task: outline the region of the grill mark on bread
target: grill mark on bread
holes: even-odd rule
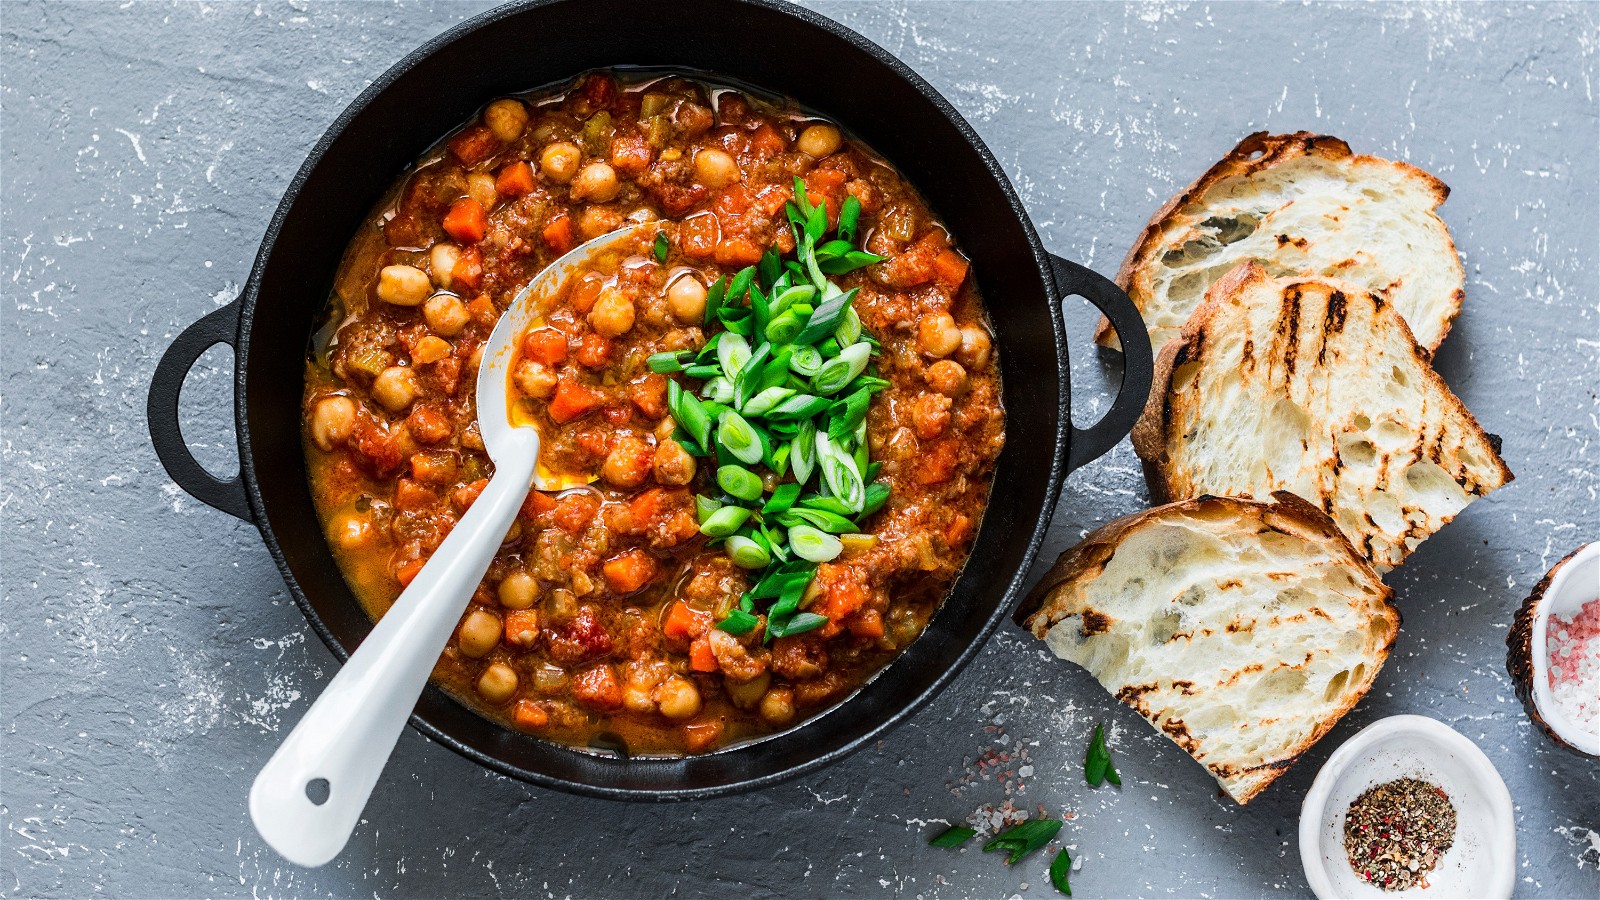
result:
[[[1111,630],[1111,617],[1097,609],[1085,609],[1081,617],[1083,624],[1083,637],[1091,637],[1098,634],[1104,634]]]
[[[1276,336],[1284,341],[1284,369],[1286,381],[1295,371],[1299,339],[1299,322],[1301,311],[1302,295],[1298,285],[1289,288],[1285,293],[1290,302],[1284,304],[1276,325]]]

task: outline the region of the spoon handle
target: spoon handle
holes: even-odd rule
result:
[[[508,465],[497,464],[497,473],[417,575],[340,670],[257,776],[249,795],[252,822],[268,844],[290,862],[316,867],[331,860],[345,845],[394,746],[460,616],[516,516],[532,478],[537,447],[498,454]],[[311,798],[317,781],[326,780],[325,799],[319,803]],[[513,429],[519,439],[530,429]]]

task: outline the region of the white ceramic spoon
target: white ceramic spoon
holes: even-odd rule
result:
[[[531,485],[550,490],[538,471],[539,434],[532,426],[513,426],[508,415],[508,384],[516,339],[542,310],[542,303],[578,267],[593,256],[654,226],[638,223],[582,244],[543,270],[515,298],[486,343],[476,383],[476,406],[484,446],[495,467],[493,478],[413,580],[344,665],[256,777],[248,801],[253,823],[266,842],[286,859],[301,866],[318,866],[332,860],[347,842],[385,764],[461,614],[514,521]]]

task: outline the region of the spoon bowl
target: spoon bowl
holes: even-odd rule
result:
[[[391,752],[464,608],[512,525],[530,486],[554,490],[564,485],[538,466],[540,440],[536,427],[512,422],[508,391],[517,338],[543,315],[545,301],[553,297],[574,271],[599,254],[629,245],[653,225],[644,222],[613,231],[579,246],[541,271],[517,294],[486,342],[477,377],[475,399],[481,436],[495,470],[490,482],[261,770],[250,789],[249,805],[252,821],[265,841],[290,862],[309,867],[327,863],[345,846]]]

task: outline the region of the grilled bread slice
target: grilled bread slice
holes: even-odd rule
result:
[[[1372,684],[1397,635],[1400,619],[1388,588],[1322,512],[1294,495],[1280,492],[1267,502],[1208,497],[1158,507],[1107,523],[1064,554],[1022,605],[1017,620],[1060,657],[1084,667],[1111,692],[1203,764],[1233,800],[1246,804],[1292,764],[1358,702]]]
[[[1336,283],[1272,277],[1256,263],[1245,263],[1215,283],[1178,338],[1165,347],[1158,361],[1150,401],[1132,437],[1156,503],[1208,494],[1265,497],[1277,490],[1291,491],[1326,511],[1379,572],[1389,571],[1472,501],[1512,480],[1495,438],[1489,437],[1434,370],[1399,315],[1379,294]]]
[[[1116,280],[1142,311],[1156,352],[1178,333],[1211,284],[1243,260],[1257,260],[1272,274],[1339,278],[1365,289],[1382,291],[1409,324],[1418,341],[1431,353],[1443,339],[1464,300],[1464,273],[1449,232],[1435,210],[1448,196],[1448,188],[1431,174],[1408,164],[1353,153],[1342,139],[1305,132],[1279,135],[1251,134],[1205,174],[1159,210],[1129,252]],[[1102,321],[1095,338],[1106,347],[1119,347],[1107,321]]]

